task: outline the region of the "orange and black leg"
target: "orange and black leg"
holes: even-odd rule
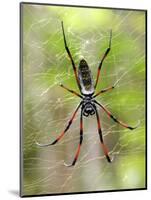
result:
[[[75,118],[76,114],[82,103],[80,103],[76,109],[68,123],[68,124],[64,130],[53,142],[46,144],[42,144],[37,142],[37,145],[41,147],[44,147],[56,144],[64,135],[70,127],[72,123],[74,118]]]
[[[81,109],[80,123],[80,139],[78,147],[73,161],[72,164],[69,165],[65,163],[64,162],[65,166],[66,166],[70,167],[75,165],[77,160],[80,153],[80,149],[82,144],[83,138],[83,116],[82,111]]]
[[[73,94],[83,99],[83,98],[80,94],[75,91],[69,89],[65,86],[62,84],[60,84],[60,86]]]
[[[103,89],[94,95],[93,98],[97,97],[98,96],[102,93],[104,93],[111,90],[115,88],[115,86],[113,86]]]
[[[107,114],[110,118],[114,120],[114,122],[118,123],[119,124],[124,127],[129,129],[132,130],[136,129],[138,126],[137,124],[135,127],[132,127],[119,120],[115,117],[114,117],[110,111],[109,111],[102,105],[96,101],[93,101],[102,108]]]
[[[99,115],[96,107],[95,109],[96,115],[98,127],[98,131],[100,139],[102,150],[103,148],[104,155],[105,155],[108,162],[111,163],[112,161],[110,157],[109,158],[109,153],[108,149],[104,143],[103,138],[101,127]]]
[[[99,78],[102,65],[104,60],[110,51],[111,47],[112,31],[111,29],[110,34],[110,36],[109,45],[104,54],[99,65],[97,75],[96,81],[94,87],[96,89],[98,82]]]
[[[81,88],[77,73],[77,70],[73,59],[70,51],[68,46],[67,45],[65,34],[64,28],[63,21],[61,22],[63,35],[65,48],[69,57],[70,61],[71,61],[75,76],[79,89]]]

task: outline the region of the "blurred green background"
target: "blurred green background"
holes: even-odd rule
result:
[[[22,149],[23,151],[23,164],[22,195],[31,195],[60,193],[112,190],[141,188],[145,187],[145,97],[145,11],[139,11],[104,9],[65,7],[40,5],[22,4],[23,46],[23,141]],[[97,91],[112,85],[119,80],[117,87],[113,90],[98,96],[97,100],[105,106],[116,116],[124,122],[134,127],[140,119],[140,125],[136,130],[130,131],[116,124],[98,107],[100,115],[104,140],[110,151],[110,156],[114,158],[113,163],[109,164],[103,154],[100,144],[95,115],[84,119],[84,139],[79,158],[77,164],[73,167],[69,168],[63,165],[63,162],[72,163],[79,140],[79,114],[69,130],[59,143],[53,146],[42,148],[36,145],[36,141],[43,143],[51,142],[61,133],[75,109],[80,101],[79,97],[73,96],[58,85],[61,83],[70,88],[78,91],[71,64],[64,47],[61,25],[63,19],[67,41],[77,67],[81,58],[84,57],[87,61],[95,79],[99,62],[108,45],[110,28],[113,32],[112,43],[112,48],[103,65]]]

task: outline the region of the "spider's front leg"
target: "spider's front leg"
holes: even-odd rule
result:
[[[72,123],[74,118],[75,118],[76,114],[78,111],[78,110],[80,107],[82,103],[83,102],[81,102],[76,109],[73,114],[70,120],[69,120],[68,124],[64,130],[57,138],[58,139],[56,139],[52,142],[51,143],[43,144],[36,142],[37,145],[41,147],[45,147],[56,144],[64,135],[70,127]]]
[[[103,150],[105,155],[108,162],[111,163],[112,161],[112,159],[110,158],[108,149],[104,143],[103,138],[101,127],[99,115],[96,107],[95,109],[96,115],[98,127],[98,131],[100,138],[101,146]]]
[[[102,105],[95,100],[93,101],[102,108],[112,120],[115,120],[113,121],[119,124],[125,128],[127,128],[131,130],[133,130],[137,128],[139,126],[140,122],[139,120],[138,124],[134,127],[132,127],[123,122],[119,120],[114,116],[113,116],[111,112],[109,111]]]
[[[69,167],[74,166],[77,160],[80,153],[80,149],[82,144],[83,138],[83,113],[81,109],[80,123],[80,139],[78,147],[73,161],[72,164],[68,164],[64,163],[64,165]]]

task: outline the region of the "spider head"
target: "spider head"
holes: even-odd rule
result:
[[[90,115],[94,115],[95,114],[95,110],[92,104],[93,103],[86,103],[83,108],[83,115],[87,117],[88,116]]]

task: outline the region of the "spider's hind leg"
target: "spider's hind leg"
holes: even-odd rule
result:
[[[69,48],[67,44],[65,33],[64,29],[63,20],[61,23],[63,35],[64,43],[65,48],[67,53],[72,65],[76,80],[77,84],[80,90],[80,88],[81,88],[77,73],[77,69],[74,62],[72,55]]]
[[[111,45],[112,35],[112,30],[110,30],[110,37],[108,47],[105,52],[100,62],[98,69],[96,80],[94,87],[96,89],[98,82],[100,74],[101,69],[103,64],[103,62],[107,56],[111,49]]]

